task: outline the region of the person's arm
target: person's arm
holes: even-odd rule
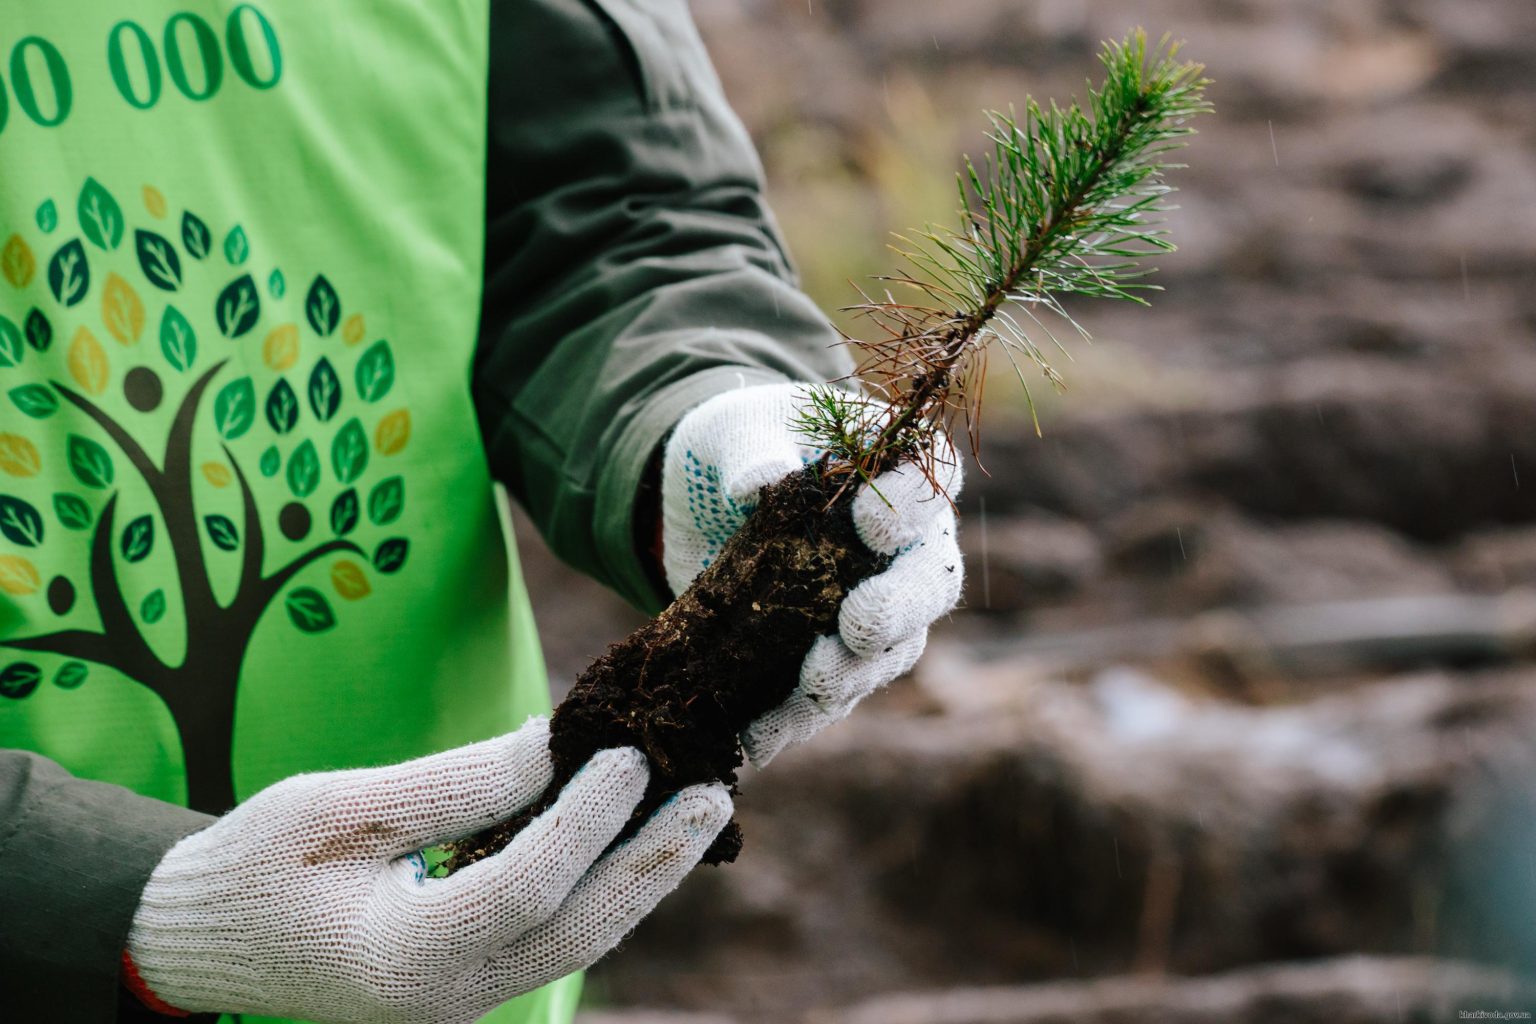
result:
[[[183,838],[214,821],[209,816],[138,795],[122,787],[75,778],[52,761],[30,752],[0,749],[0,1004],[9,1020],[113,1021],[117,1012],[122,951],[145,883],[167,851]]]
[[[762,193],[761,169],[751,142],[727,104],[682,0],[492,0],[486,294],[474,389],[491,468],[525,507],[556,554],[651,613],[667,602],[643,568],[635,518],[642,473],[665,435],[689,409],[727,389],[775,381],[832,379],[848,372],[849,363],[824,315],[797,287]]]

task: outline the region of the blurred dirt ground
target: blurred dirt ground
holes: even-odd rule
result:
[[[747,848],[737,866],[699,873],[590,978],[601,1020],[897,1022],[1452,1020],[1457,1009],[1536,1010],[1536,998],[1510,973],[1536,969],[1536,97],[1536,4],[1526,0],[1171,0],[1165,3],[965,0],[694,0],[692,7],[734,102],[761,147],[775,205],[811,293],[829,310],[852,299],[847,281],[891,269],[887,232],[949,217],[958,154],[980,151],[981,109],[1081,91],[1099,41],[1140,25],[1186,39],[1188,56],[1208,64],[1216,109],[1189,150],[1171,228],[1182,251],[1162,261],[1153,308],[1081,306],[1075,312],[1097,339],[1062,366],[1072,390],[1040,399],[1045,438],[1035,438],[1011,373],[990,385],[982,471],[971,471],[962,504],[969,577],[964,607],[935,631],[923,665],[844,724],[742,787]],[[554,677],[565,681],[636,621],[612,596],[554,564],[524,523],[520,543]]]

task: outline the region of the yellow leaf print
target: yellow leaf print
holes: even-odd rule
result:
[[[35,258],[30,248],[20,235],[12,235],[0,253],[0,271],[8,282],[18,289],[26,286],[32,279],[36,270]]]
[[[0,469],[12,476],[21,477],[29,477],[37,475],[41,468],[39,453],[34,445],[27,439],[18,435],[0,432]]]
[[[355,562],[343,559],[336,562],[332,568],[330,574],[332,583],[339,595],[348,600],[359,600],[371,593],[371,586],[364,572]]]
[[[224,464],[217,462],[208,462],[201,465],[202,472],[210,484],[217,488],[227,487],[232,480],[232,475],[229,469]]]
[[[145,321],[145,310],[138,296],[128,282],[115,273],[109,273],[105,284],[102,302],[102,318],[108,332],[122,344],[127,345],[136,343],[142,334]]]
[[[163,219],[167,212],[167,203],[162,193],[156,188],[149,185],[144,185],[142,192],[144,204],[148,212],[156,219]]]
[[[42,586],[39,571],[25,558],[15,555],[0,556],[0,591],[16,596],[25,596],[37,591]]]
[[[403,449],[409,440],[411,432],[411,423],[409,411],[405,409],[400,409],[384,417],[377,426],[375,432],[375,447],[382,455],[392,455]]]
[[[109,377],[109,365],[105,353],[99,343],[88,329],[82,326],[77,331],[70,346],[67,362],[71,377],[86,391],[93,395],[100,395],[105,391]]]
[[[343,339],[348,346],[353,346],[362,341],[365,335],[365,318],[359,313],[347,318],[343,326]]]
[[[274,329],[267,337],[263,345],[263,359],[266,365],[275,371],[282,372],[293,366],[299,356],[299,334],[297,326],[293,324],[285,324]]]

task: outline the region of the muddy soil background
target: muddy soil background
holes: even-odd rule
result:
[[[1179,35],[1211,71],[1217,109],[1190,150],[1173,229],[1183,251],[1164,262],[1153,310],[1098,305],[1077,310],[1097,340],[1065,368],[1072,392],[1043,402],[1044,440],[1033,437],[1008,374],[991,381],[983,462],[962,500],[969,578],[963,607],[935,630],[923,664],[844,723],[745,781],[739,809],[749,842],[736,866],[701,870],[590,977],[590,1024],[983,1024],[1146,1021],[1345,1022],[1453,1021],[1459,1010],[1536,1008],[1536,558],[1536,5],[1526,0],[1179,0],[1164,3],[970,0],[694,0],[693,11],[732,99],[762,149],[772,194],[810,292],[829,310],[849,300],[848,279],[888,269],[886,232],[948,216],[955,158],[978,146],[981,108],[1080,91],[1098,42],[1138,24]],[[520,547],[557,688],[637,621],[616,599],[553,562],[524,523]]]

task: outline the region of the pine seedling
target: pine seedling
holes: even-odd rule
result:
[[[1046,351],[1062,347],[1049,325],[1087,337],[1062,303],[1069,295],[1140,300],[1147,288],[1139,260],[1172,249],[1159,224],[1169,190],[1162,180],[1167,156],[1189,132],[1188,118],[1207,109],[1200,65],[1178,61],[1177,47],[1164,42],[1150,51],[1140,31],[1100,53],[1107,77],[1082,106],[1025,104],[1024,113],[991,113],[991,151],[979,165],[968,159],[959,177],[960,225],[900,240],[905,272],[881,280],[881,297],[864,296],[856,311],[877,330],[855,375],[866,394],[832,384],[814,391],[793,425],[825,454],[812,466],[763,489],[755,510],[711,563],[670,606],[589,665],[553,714],[550,745],[556,776],[541,798],[517,817],[450,844],[444,870],[452,872],[498,851],[553,800],[591,755],[609,746],[637,745],[652,765],[649,787],[625,834],[641,825],[663,800],[687,785],[716,780],[732,785],[741,759],[738,734],[793,691],[804,656],[819,636],[837,632],[840,603],[856,585],[890,564],[860,541],[850,515],[855,484],[901,464],[917,464],[938,490],[938,465],[955,457],[943,438],[960,426],[976,444],[987,353],[1000,347],[1028,387],[1023,368],[1032,364],[1054,387],[1063,384]],[[733,822],[704,856],[709,864],[733,860],[742,838]]]
[[[1141,260],[1174,249],[1162,224],[1172,190],[1164,181],[1169,156],[1193,131],[1188,121],[1208,109],[1202,65],[1180,60],[1178,44],[1165,40],[1152,49],[1140,29],[1123,41],[1105,44],[1098,57],[1107,72],[1102,86],[1089,88],[1086,103],[1063,107],[1027,101],[1023,114],[989,112],[991,150],[979,165],[968,157],[957,179],[961,224],[897,237],[903,272],[877,279],[883,292],[849,308],[873,328],[875,337],[857,343],[865,354],[853,376],[879,403],[830,386],[818,389],[794,426],[828,455],[823,472],[851,481],[868,480],[903,462],[916,463],[936,483],[935,464],[952,456],[939,435],[965,433],[974,454],[979,448],[980,409],[989,352],[999,350],[1009,361],[1024,391],[1037,434],[1041,428],[1024,368],[1031,367],[1059,390],[1065,382],[1052,361],[1052,349],[1071,358],[1058,333],[1088,339],[1088,333],[1062,303],[1069,296],[1145,301],[1141,293],[1155,289]]]

